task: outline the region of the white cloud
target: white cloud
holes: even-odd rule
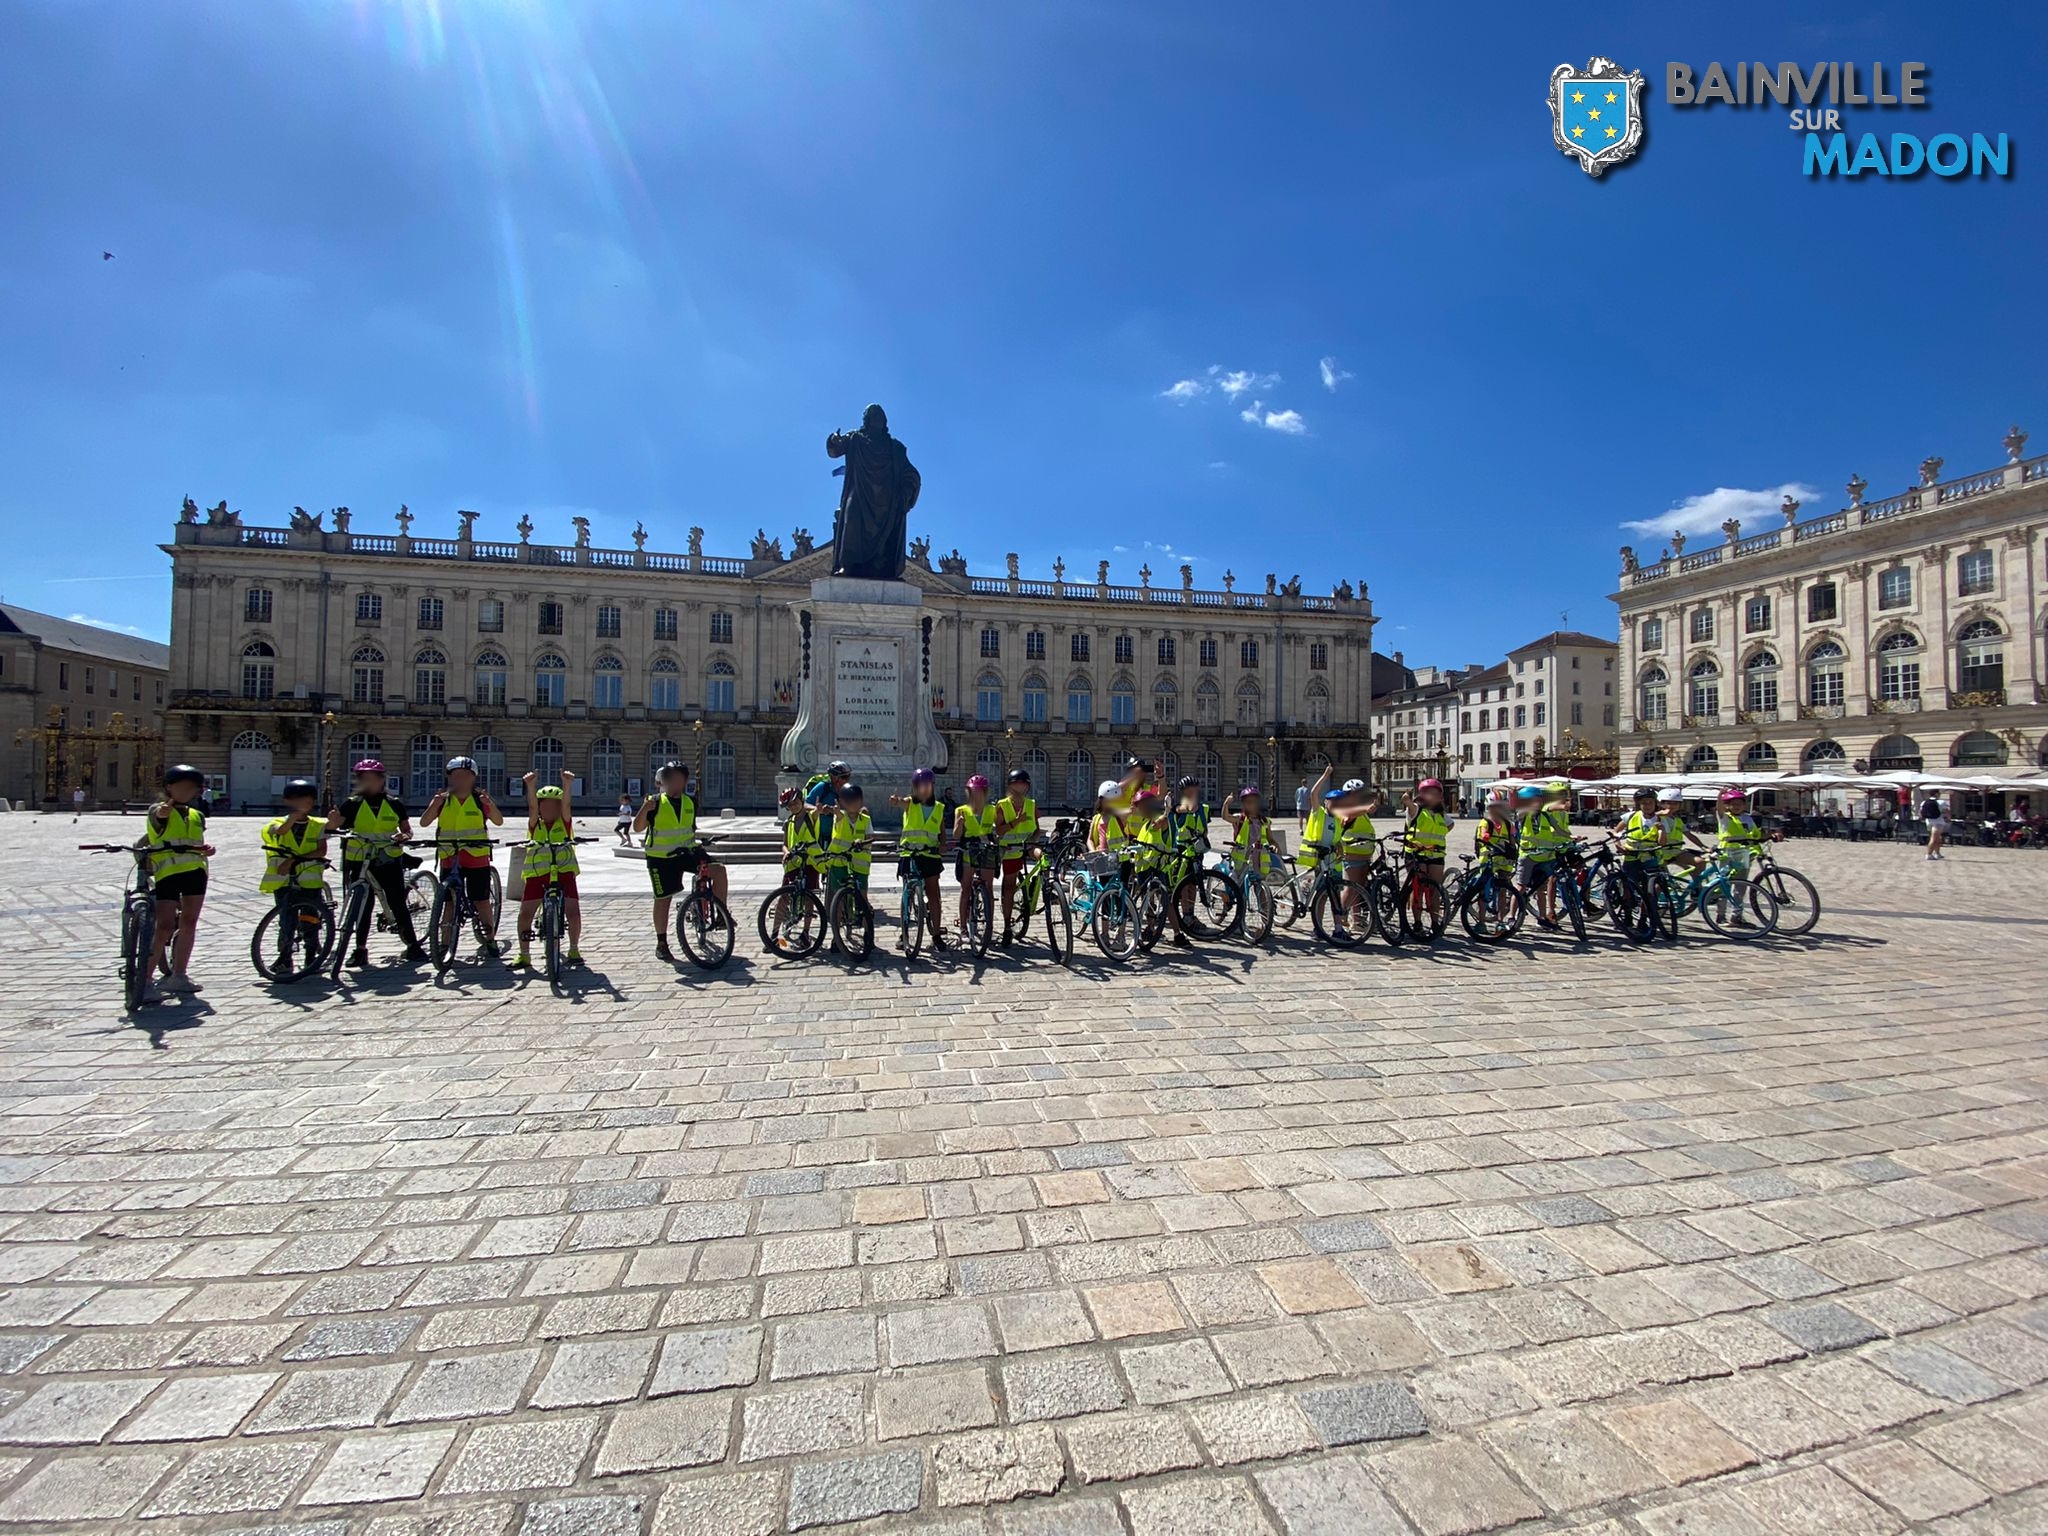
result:
[[[1220,372],[1218,387],[1233,400],[1246,393],[1262,392],[1271,389],[1280,382],[1279,375],[1271,373],[1262,374],[1247,370]],[[1218,374],[1220,369],[1212,365],[1211,374]]]
[[[69,622],[80,623],[110,631],[145,638],[155,638],[150,632],[140,627],[103,620],[83,613],[73,613],[66,616]]]
[[[1259,420],[1263,402],[1255,398],[1250,406],[1240,411],[1240,418],[1248,423],[1257,424]]]
[[[1175,382],[1161,392],[1162,397],[1183,404],[1190,402],[1207,393],[1209,387],[1200,380],[1193,378],[1185,378]]]
[[[1624,522],[1621,527],[1634,533],[1665,537],[1676,531],[1691,534],[1717,532],[1730,517],[1740,519],[1749,533],[1762,532],[1775,524],[1762,521],[1777,514],[1786,495],[1808,502],[1821,493],[1811,487],[1792,482],[1774,487],[1754,489],[1721,487],[1685,499],[1657,517]]]
[[[1254,412],[1247,414],[1246,418],[1267,429],[1294,436],[1305,435],[1308,429],[1305,421],[1299,412],[1292,409],[1277,411],[1266,411],[1260,416],[1255,408]]]
[[[1334,393],[1341,382],[1356,377],[1352,372],[1340,368],[1335,356],[1324,356],[1319,363],[1319,371],[1324,388],[1328,391]]]

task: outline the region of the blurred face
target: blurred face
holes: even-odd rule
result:
[[[863,798],[858,795],[841,795],[838,802],[840,810],[849,816],[857,816],[863,808]]]
[[[386,786],[386,776],[382,773],[369,772],[355,775],[355,787],[360,794],[384,794]]]
[[[310,794],[300,794],[284,798],[287,810],[294,819],[304,819],[311,813],[316,797]]]
[[[921,804],[931,804],[935,798],[935,780],[920,780],[913,785],[913,800]]]
[[[668,770],[659,775],[659,784],[662,792],[673,797],[683,794],[687,787],[687,775],[679,770]]]
[[[971,787],[966,790],[969,805],[978,810],[986,805],[989,797],[988,789]]]
[[[1030,792],[1030,786],[1028,781],[1012,781],[1008,786],[1009,797],[1020,805]]]
[[[1256,817],[1262,814],[1262,799],[1258,794],[1241,797],[1240,805],[1244,815]]]
[[[472,771],[465,769],[456,769],[449,771],[447,778],[447,787],[450,794],[459,797],[467,798],[473,795],[476,787],[476,776]]]
[[[189,780],[180,780],[166,787],[165,793],[168,800],[181,806],[191,804],[197,797],[202,786]]]
[[[1444,801],[1444,793],[1441,786],[1429,786],[1420,791],[1419,798],[1423,805],[1433,807],[1440,807]]]
[[[566,813],[566,802],[563,798],[551,797],[537,801],[539,820],[550,822],[561,820]]]

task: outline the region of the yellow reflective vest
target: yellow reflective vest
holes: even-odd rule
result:
[[[534,821],[529,824],[529,847],[525,850],[522,871],[527,876],[574,875],[580,871],[571,824],[566,819],[557,821]]]
[[[144,841],[150,850],[150,864],[153,877],[159,880],[175,875],[207,868],[207,859],[199,846],[205,841],[205,813],[195,807],[181,807],[173,803],[168,806],[163,827],[158,829],[153,815],[145,827]]]
[[[488,824],[479,798],[459,799],[451,794],[443,801],[436,825],[437,851],[442,863],[458,855],[476,861],[489,862]]]
[[[1000,845],[1004,857],[1013,859],[1021,856],[1026,844],[1037,828],[1038,816],[1034,797],[1027,796],[1020,809],[1006,796],[992,803],[1001,822]]]
[[[311,818],[294,829],[290,816],[282,816],[267,823],[262,832],[265,865],[259,886],[261,892],[272,893],[285,889],[289,885],[304,889],[324,888],[324,870],[318,861],[325,832],[324,822]],[[307,861],[293,865],[294,858]]]
[[[927,804],[912,800],[904,806],[901,832],[898,841],[899,854],[909,855],[936,856],[944,830],[944,806],[935,801]]]
[[[1438,861],[1445,860],[1450,821],[1443,811],[1422,806],[1414,812],[1407,829],[1407,840],[1410,853],[1419,858]]]
[[[1246,816],[1234,831],[1232,843],[1234,865],[1241,870],[1256,868],[1261,875],[1269,872],[1272,854],[1269,837],[1270,824],[1265,818],[1253,819]]]
[[[871,870],[871,855],[870,840],[872,821],[870,813],[864,809],[854,817],[841,810],[833,813],[828,854],[830,866],[838,870],[846,870],[857,876],[866,876]]]
[[[643,837],[643,852],[650,858],[666,857],[686,851],[695,845],[697,810],[694,797],[686,793],[678,798],[659,793],[655,798],[655,808]]]
[[[1339,823],[1340,845],[1344,858],[1348,861],[1369,860],[1375,856],[1378,837],[1368,814],[1361,813],[1344,819]]]

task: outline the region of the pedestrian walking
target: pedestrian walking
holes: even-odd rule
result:
[[[74,814],[74,824],[79,820],[85,805],[86,791],[82,784],[74,788],[71,797]]]
[[[633,847],[632,830],[637,811],[629,793],[622,789],[615,817],[615,831],[621,845],[627,847]]]
[[[1295,792],[1294,799],[1298,830],[1304,829],[1309,807],[1310,794],[1308,783],[1304,780],[1299,783]]]
[[[1919,811],[1928,833],[1927,852],[1926,856],[1928,860],[1944,859],[1943,847],[1949,824],[1943,805],[1938,797],[1931,793],[1921,803]]]

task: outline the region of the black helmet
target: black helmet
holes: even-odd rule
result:
[[[850,777],[852,772],[850,765],[842,760],[835,760],[828,765],[827,770],[828,776],[844,775]]]
[[[280,792],[280,798],[287,799],[306,797],[317,797],[319,793],[318,785],[314,780],[302,777],[294,777],[286,782]]]
[[[863,792],[861,786],[857,783],[850,780],[837,788],[836,794],[840,801],[849,801],[863,798]]]
[[[1137,756],[1131,756],[1125,764],[1125,773],[1135,770],[1149,773],[1154,769],[1153,759]]]
[[[672,759],[663,763],[657,772],[657,777],[664,776],[672,772],[678,772],[687,777],[689,773],[688,765],[679,760]]]
[[[1029,773],[1020,767],[1009,771],[1006,777],[1006,783],[1020,783],[1030,786],[1031,780]]]
[[[182,781],[204,785],[205,775],[201,769],[189,764],[178,764],[164,769],[161,782],[165,788]]]
[[[1183,791],[1192,788],[1200,788],[1200,780],[1192,775],[1183,775],[1177,782],[1176,788]]]

